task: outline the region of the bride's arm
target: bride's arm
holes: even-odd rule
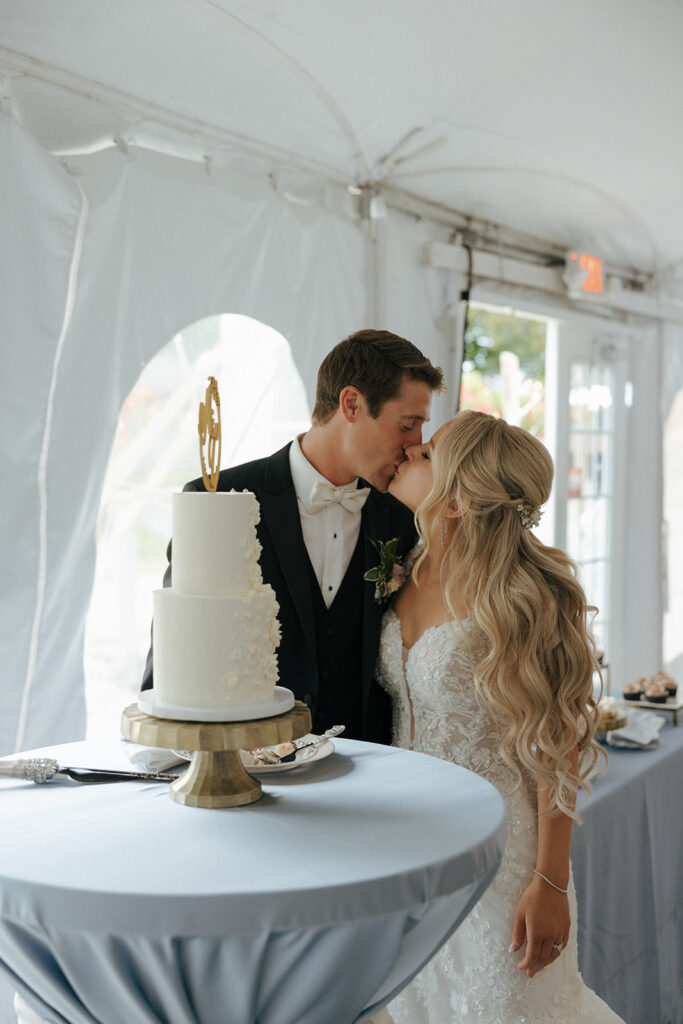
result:
[[[521,897],[514,917],[511,953],[520,949],[526,938],[526,950],[517,967],[531,977],[558,957],[561,951],[552,946],[566,946],[571,925],[568,896],[557,889],[566,890],[569,884],[569,856],[573,819],[561,812],[542,813],[547,810],[547,791],[538,787],[538,844],[536,866],[538,872]]]

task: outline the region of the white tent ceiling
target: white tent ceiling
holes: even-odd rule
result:
[[[612,266],[649,276],[669,294],[683,291],[683,219],[677,216],[683,168],[683,5],[679,0],[578,2],[486,0],[348,0],[344,2],[248,0],[65,0],[56,6],[40,0],[0,0],[0,62],[6,100],[46,149],[61,152],[110,145],[112,138],[219,158],[238,141],[287,165],[311,168],[345,184],[379,182],[457,211],[538,237],[552,250],[578,246],[601,255]]]

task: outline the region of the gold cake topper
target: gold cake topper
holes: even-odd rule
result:
[[[214,493],[217,487],[220,468],[221,441],[220,401],[217,380],[211,375],[208,379],[209,383],[206,389],[204,402],[199,404],[199,414],[198,425],[200,456],[203,482],[207,491]],[[212,402],[215,406],[216,415],[214,419]],[[205,444],[206,446],[206,460],[205,457]],[[206,464],[208,460],[208,471]]]

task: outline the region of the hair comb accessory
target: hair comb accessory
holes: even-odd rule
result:
[[[529,508],[522,504],[518,504],[517,509],[522,525],[526,529],[530,529],[539,525],[543,513],[541,509],[537,507],[533,507]]]

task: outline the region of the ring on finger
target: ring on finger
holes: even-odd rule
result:
[[[551,948],[558,951],[562,951],[563,947],[562,943],[553,943]]]

